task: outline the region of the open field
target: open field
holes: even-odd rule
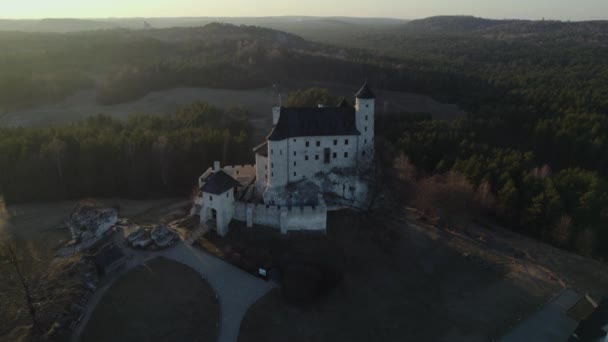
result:
[[[156,258],[126,274],[111,287],[96,307],[81,337],[82,341],[214,341],[217,337],[217,324],[219,320],[220,308],[212,288],[198,273],[187,266],[164,258]]]
[[[43,243],[46,248],[53,250],[71,238],[68,230],[64,223],[77,201],[61,201],[59,202],[46,202],[12,205],[7,207],[8,217],[8,222],[15,234],[20,238],[30,241]],[[174,209],[185,203],[183,198],[174,198],[172,199],[138,200],[114,199],[102,199],[98,200],[105,206],[118,207],[120,217],[129,219],[139,223],[153,222],[167,214],[167,210]]]
[[[230,90],[199,88],[177,88],[169,90],[161,91],[151,93],[139,100],[117,105],[103,106],[97,104],[94,90],[81,91],[61,102],[55,104],[42,106],[32,109],[8,112],[0,115],[0,126],[31,126],[40,127],[68,123],[80,120],[90,116],[102,113],[117,118],[127,118],[132,115],[140,113],[155,114],[172,112],[178,108],[199,101],[207,102],[212,105],[224,108],[235,107],[241,107],[250,111],[252,115],[252,123],[256,129],[254,136],[255,141],[260,140],[269,132],[272,122],[271,108],[278,105],[278,96],[273,88],[265,88],[246,90]],[[446,119],[451,119],[462,116],[464,112],[454,105],[442,104],[425,95],[376,90],[378,110],[393,110],[407,112],[420,112],[431,113],[435,118]],[[306,84],[299,88],[315,86],[328,88],[332,93],[346,97],[351,104],[358,85],[349,86],[330,84]]]
[[[302,308],[293,307],[285,303],[280,291],[274,290],[253,306],[243,322],[239,341],[387,341],[486,341],[498,338],[510,330],[517,322],[535,312],[562,289],[564,284],[581,286],[576,290],[595,292],[608,285],[608,274],[604,265],[544,246],[512,233],[500,230],[472,229],[466,234],[442,230],[411,219],[406,212],[395,213],[382,217],[367,217],[349,212],[338,212],[330,216],[327,244],[333,249],[330,262],[337,263],[343,272],[344,280],[338,287],[317,302]],[[577,271],[570,266],[577,263],[585,271]]]

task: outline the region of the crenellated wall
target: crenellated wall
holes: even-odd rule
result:
[[[326,227],[327,213],[327,208],[324,203],[318,206],[284,207],[250,203],[240,202],[234,202],[234,219],[239,221],[246,222],[248,227],[255,225],[260,225],[278,229],[283,233],[290,231],[325,231]]]

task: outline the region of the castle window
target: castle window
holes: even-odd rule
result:
[[[305,142],[305,146],[308,147],[309,147],[309,142],[307,142],[309,141]]]
[[[305,156],[305,160],[309,160],[309,157],[307,156]]]
[[[296,156],[296,152],[294,150],[293,155]]]
[[[265,179],[267,180],[268,179],[268,175],[265,175]]]
[[[366,154],[366,153],[364,150],[362,153],[362,156],[365,156]]]
[[[337,158],[337,154],[335,151],[333,154],[333,158],[336,159]]]
[[[369,104],[366,104],[366,108],[369,108]]]
[[[368,115],[366,115],[365,118],[366,122],[368,119]]]
[[[317,141],[316,144],[317,147],[320,147],[321,143],[320,141]]]
[[[271,168],[274,168],[274,163],[271,163]]]
[[[265,170],[267,170],[267,165],[264,166]]]
[[[330,162],[330,148],[325,148],[324,151],[324,162],[325,164],[329,164]]]
[[[368,126],[364,127],[364,131],[367,131],[367,127]]]
[[[347,158],[348,156],[348,152],[344,152],[344,157]]]
[[[210,201],[213,201],[213,196],[210,195],[209,198]]]
[[[297,173],[295,172],[293,174],[295,178],[297,175]]]
[[[335,145],[339,144],[338,143],[338,140],[334,140],[333,143]]]
[[[319,155],[315,155],[315,160],[319,160]]]
[[[273,155],[273,149],[271,149],[271,155]]]
[[[271,177],[274,177],[274,172],[271,172]]]
[[[282,150],[280,150],[280,155],[282,155]]]
[[[294,144],[296,141],[296,139],[293,139]]]
[[[345,139],[345,145],[348,145],[349,144],[349,140],[347,139]]]
[[[293,165],[296,166],[296,161],[295,162],[294,160]]]
[[[367,139],[365,139],[364,142],[364,144],[367,144]]]
[[[227,198],[231,197],[229,196],[230,194],[230,192],[227,192],[226,195]]]

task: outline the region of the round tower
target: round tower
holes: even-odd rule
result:
[[[362,162],[370,164],[373,160],[374,156],[374,131],[375,127],[374,123],[375,117],[375,95],[371,90],[367,82],[365,83],[355,96],[356,100],[355,106],[356,114],[356,122],[357,128],[361,134],[358,140],[358,157]]]

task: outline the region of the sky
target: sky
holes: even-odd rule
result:
[[[119,17],[185,17],[208,16],[271,16],[290,15],[323,16],[385,17],[413,19],[437,15],[472,15],[490,18],[584,20],[608,19],[608,0],[102,0],[0,0],[0,18],[96,18]]]

